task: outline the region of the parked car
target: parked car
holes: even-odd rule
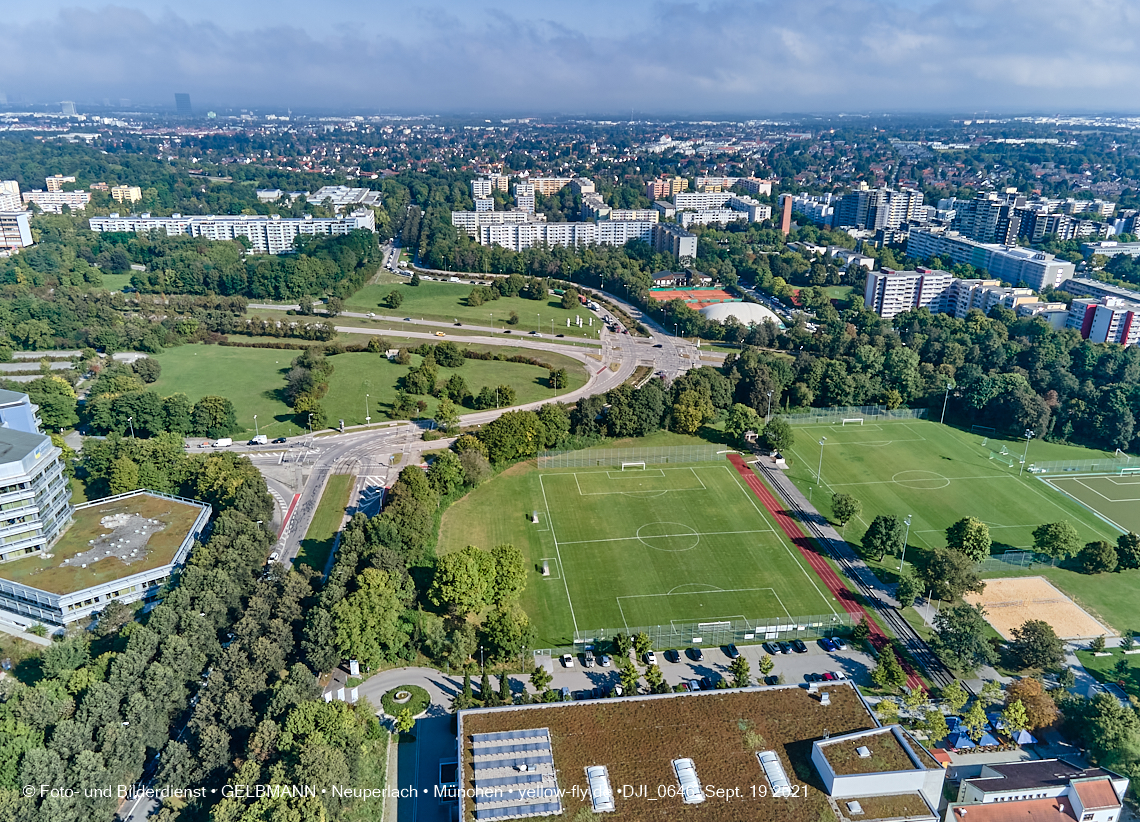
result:
[[[837,650],[844,651],[842,650],[847,650],[848,646],[844,639],[838,637],[834,637],[830,639],[835,646]]]
[[[569,687],[563,687],[561,690],[561,698],[563,702],[573,701],[571,693]]]
[[[822,680],[822,676],[820,674],[812,672],[805,675],[806,682],[818,682]]]
[[[831,639],[824,637],[819,640],[819,644],[826,652],[831,652],[837,649],[834,643]]]
[[[702,690],[702,686],[700,681],[696,679],[691,679],[689,682],[690,691],[694,692],[698,692]]]
[[[701,686],[703,690],[714,690],[715,685],[712,679],[707,676],[705,676],[700,679]]]
[[[583,663],[586,668],[590,668],[594,667],[595,663],[595,658],[593,652],[587,649],[583,655]]]
[[[608,692],[603,687],[597,686],[592,691],[593,698],[598,699],[605,698],[608,696]]]
[[[783,653],[779,648],[777,643],[769,642],[765,642],[762,647],[766,653],[772,656]]]
[[[599,664],[603,667],[610,667],[612,663],[610,655],[605,654],[601,654],[599,657]]]
[[[823,672],[820,678],[824,681],[834,681],[836,678],[833,673],[829,672]]]
[[[688,654],[691,659],[698,662],[703,661],[703,651],[698,647],[692,647],[688,650]]]
[[[561,656],[561,660],[563,667],[568,668],[574,668],[574,657],[571,653],[567,653]]]
[[[688,681],[682,681],[678,686],[681,692],[688,692],[691,690]]]
[[[796,639],[791,643],[793,650],[797,653],[807,653],[807,647],[805,643],[801,640]]]
[[[664,656],[666,660],[673,663],[677,663],[681,661],[680,653],[676,650],[669,650],[664,652]]]
[[[654,666],[658,664],[657,658],[655,652],[649,650],[645,655],[645,660],[646,664],[650,666]]]
[[[768,675],[763,680],[766,685],[775,685],[779,684],[779,679],[778,675]]]
[[[740,657],[740,653],[735,644],[729,643],[726,648],[726,652],[727,656],[731,659],[735,659]]]
[[[791,646],[786,642],[781,641],[777,643],[780,650],[780,653],[785,655],[791,653]]]
[[[586,689],[574,691],[573,696],[575,701],[581,701],[593,699],[593,694],[592,690]]]
[[[848,679],[847,675],[841,671],[833,671],[830,672],[833,679],[837,681],[844,680]]]

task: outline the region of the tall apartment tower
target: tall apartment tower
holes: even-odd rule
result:
[[[188,115],[192,114],[191,100],[189,93],[175,93],[175,102],[177,114],[182,115]]]
[[[793,196],[789,194],[785,194],[780,196],[781,206],[780,229],[785,236],[789,234],[791,229]]]

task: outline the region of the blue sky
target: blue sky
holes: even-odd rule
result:
[[[203,0],[175,5],[129,0],[116,3],[40,0],[34,3],[5,2],[4,60],[0,60],[0,92],[29,101],[130,99],[136,102],[169,104],[175,91],[189,91],[196,106],[331,108],[408,112],[743,114],[886,110],[979,112],[1137,111],[1140,103],[1140,5],[1130,0],[798,0],[697,0],[691,3],[650,0],[463,0],[318,0]]]

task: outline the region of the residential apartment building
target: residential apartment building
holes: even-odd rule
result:
[[[729,190],[736,184],[738,178],[723,176],[700,176],[695,179],[695,185],[698,192],[717,192]]]
[[[1060,289],[1079,297],[1091,297],[1098,298],[1105,297],[1118,299],[1123,301],[1140,303],[1140,291],[1133,290],[1087,278],[1072,278],[1061,284]]]
[[[760,222],[771,217],[772,211],[770,206],[760,203],[749,196],[736,194],[730,191],[712,192],[680,193],[674,196],[674,208],[678,213],[689,212],[698,213],[722,210],[731,210],[743,213],[749,222]],[[689,218],[689,223],[703,224],[741,219],[737,217],[728,217],[722,220],[716,213],[701,217]]]
[[[1062,759],[1045,759],[982,765],[979,776],[961,780],[957,800],[947,807],[945,819],[957,822],[1005,822],[1015,819],[1033,822],[1120,822],[1123,800],[1129,785],[1129,779],[1104,768],[1079,766]]]
[[[30,211],[0,211],[0,249],[8,250],[24,248],[33,245],[33,239],[30,227]]]
[[[722,208],[718,209],[707,209],[696,211],[680,211],[680,221],[682,226],[687,228],[692,225],[726,225],[732,222],[749,220],[747,213],[730,209]]]
[[[6,212],[19,211],[25,208],[20,193],[19,185],[17,181],[11,180],[9,181],[0,181],[0,212]]]
[[[131,203],[140,201],[142,198],[142,192],[140,187],[136,186],[131,186],[122,185],[110,187],[110,193],[112,198],[119,202],[127,202]]]
[[[606,204],[601,195],[596,193],[589,193],[582,196],[581,220],[597,220],[642,221],[657,222],[661,214],[656,209],[614,209]]]
[[[301,218],[282,218],[277,215],[267,216],[183,216],[178,214],[155,218],[147,214],[124,217],[114,214],[107,217],[94,217],[89,220],[90,228],[97,232],[125,232],[144,233],[154,230],[162,230],[169,236],[185,235],[218,241],[231,240],[246,236],[253,252],[274,255],[293,252],[295,238],[300,235],[343,235],[355,230],[375,231],[375,215],[370,209],[332,218],[315,218],[307,215]]]
[[[671,223],[660,223],[653,226],[652,245],[655,251],[659,253],[669,253],[679,260],[695,260],[697,255],[697,236],[687,231],[681,226]]]
[[[1069,311],[1069,306],[1062,302],[1044,302],[1037,301],[1020,303],[1014,311],[1019,318],[1034,317],[1040,317],[1046,320],[1053,330],[1061,330],[1067,326]]]
[[[1140,256],[1140,242],[1100,241],[1102,242],[1085,243],[1081,244],[1081,251],[1085,258],[1089,259],[1095,255],[1110,257],[1125,255],[1133,257]]]
[[[1053,255],[1026,248],[976,242],[951,231],[911,229],[907,242],[907,255],[921,260],[933,257],[948,258],[959,264],[967,264],[984,269],[992,276],[1017,285],[1025,285],[1040,292],[1045,286],[1055,286],[1073,277],[1075,270],[1074,264],[1058,259]]]
[[[780,195],[790,198],[792,211],[802,215],[814,223],[825,226],[838,225],[835,218],[835,204],[839,199],[830,193],[822,195]]]
[[[3,511],[0,521],[0,564],[36,553],[43,553],[71,520],[71,489],[61,458],[62,453],[41,430],[37,410],[26,394],[0,390],[0,507]]]
[[[34,190],[29,192],[23,192],[22,197],[24,204],[35,203],[42,212],[60,214],[64,205],[74,210],[84,210],[92,197],[88,191],[50,191]]]
[[[524,182],[515,184],[514,191],[515,189],[516,208],[520,210],[533,213],[535,210],[535,188],[532,183]]]
[[[975,241],[986,243],[996,243],[1010,246],[1015,245],[1020,232],[1021,219],[1017,209],[1026,205],[1023,197],[1001,197],[995,192],[956,204],[955,215],[951,222],[951,229]]]
[[[64,183],[72,183],[76,182],[76,176],[66,176],[57,174],[52,176],[45,178],[46,188],[48,192],[62,192]]]
[[[646,195],[652,201],[667,199],[688,190],[688,179],[678,176],[670,178],[665,178],[649,181],[646,185]]]
[[[465,231],[472,237],[478,237],[481,226],[513,223],[544,222],[545,216],[519,210],[509,211],[489,211],[451,212],[452,225]]]
[[[471,180],[472,196],[475,199],[492,197],[493,185],[491,180],[486,178],[479,178]]]
[[[1097,342],[1115,343],[1124,346],[1135,345],[1140,338],[1140,303],[1126,301],[1113,297],[1102,297],[1098,298],[1075,298],[1069,309],[1066,326],[1080,333],[1082,338]]]
[[[494,201],[492,197],[486,197],[478,196],[473,199],[476,213],[478,213],[494,211]]]
[[[903,312],[923,307],[935,312],[942,312],[946,292],[955,278],[947,271],[919,268],[913,271],[902,271],[887,269],[869,273],[866,279],[864,301],[866,307],[887,320]]]
[[[750,194],[758,196],[765,195],[771,195],[774,181],[751,177],[746,177],[738,179],[736,185],[744,189]]]
[[[886,229],[895,230],[905,223],[925,222],[926,212],[923,206],[923,195],[921,191],[910,189],[894,190],[885,188],[868,190],[864,188],[842,196],[834,206],[834,216],[832,222],[834,226],[875,230]]]

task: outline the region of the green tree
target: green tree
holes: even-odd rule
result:
[[[1087,574],[1096,574],[1112,572],[1116,570],[1118,565],[1118,559],[1116,549],[1108,542],[1102,540],[1087,543],[1081,551],[1078,557],[1083,570]]]
[[[549,686],[553,678],[551,674],[542,666],[536,666],[533,671],[529,679],[531,685],[539,694],[544,693]]]
[[[644,657],[652,648],[652,644],[649,636],[644,632],[639,632],[632,637],[633,645],[636,655],[639,659]]]
[[[879,717],[883,724],[893,724],[897,722],[899,718],[900,708],[898,702],[891,698],[881,698],[875,707],[875,712]]]
[[[965,517],[949,526],[946,531],[946,535],[948,547],[962,553],[974,562],[979,562],[989,556],[991,541],[988,525],[972,517]]]
[[[686,389],[680,393],[672,408],[672,422],[673,430],[680,434],[693,435],[699,430],[701,426],[715,414],[715,410],[709,397],[703,392],[690,389]]]
[[[1075,673],[1071,667],[1067,666],[1062,669],[1058,675],[1058,684],[1061,688],[1066,689],[1072,688],[1076,682],[1076,677]]]
[[[880,650],[876,664],[871,673],[871,680],[882,690],[899,690],[906,684],[907,678],[906,673],[899,662],[892,646],[887,644]]]
[[[1073,555],[1079,552],[1082,547],[1079,536],[1074,527],[1067,521],[1060,521],[1039,526],[1033,531],[1034,545],[1035,551],[1060,559]]]
[[[459,458],[452,451],[442,451],[434,458],[428,472],[428,480],[433,489],[443,498],[459,490],[464,482],[463,467]]]
[[[612,643],[615,654],[620,657],[627,657],[633,646],[631,638],[627,635],[619,633],[614,636]]]
[[[487,564],[483,552],[474,546],[466,546],[463,550],[446,554],[438,559],[432,583],[428,593],[429,600],[435,605],[448,608],[454,613],[461,615],[478,612],[486,605],[488,596],[488,581],[485,571]]]
[[[415,725],[416,721],[410,709],[406,707],[400,710],[395,720],[395,728],[400,735],[405,735],[411,732]]]
[[[668,687],[665,683],[664,678],[659,666],[655,665],[650,665],[645,669],[644,677],[650,693],[658,694],[668,692]]]
[[[960,603],[944,609],[935,617],[934,634],[930,644],[939,657],[951,668],[967,673],[975,672],[979,666],[996,663],[997,656],[987,638],[987,624],[980,608],[964,603]]]
[[[901,550],[904,536],[904,523],[897,515],[889,514],[875,516],[862,539],[862,549],[868,556],[876,555],[879,561],[883,560],[887,553],[896,554]]]
[[[741,688],[748,687],[751,683],[750,665],[747,659],[743,656],[738,656],[730,663],[730,672],[732,676],[734,687]]]
[[[1119,536],[1117,542],[1118,567],[1123,570],[1140,568],[1140,536],[1133,532],[1129,532]]]
[[[526,613],[516,604],[512,602],[500,607],[496,607],[489,613],[482,626],[482,635],[493,659],[502,660],[516,658],[534,644],[535,632]]]
[[[493,577],[490,582],[489,601],[498,606],[517,601],[526,586],[526,569],[522,551],[510,543],[503,543],[494,547],[491,552],[493,563]]]
[[[434,417],[436,423],[440,430],[448,432],[459,424],[459,415],[455,405],[449,397],[444,396],[439,400]]]
[[[841,526],[845,526],[849,521],[859,516],[862,511],[862,505],[860,501],[851,495],[844,493],[835,493],[832,498],[832,512],[836,520]]]
[[[561,368],[557,369],[550,369],[548,375],[548,384],[551,389],[558,390],[567,388],[569,381],[569,374],[566,368]]]
[[[573,288],[567,288],[562,295],[560,305],[565,310],[575,310],[580,304],[579,292]]]
[[[393,309],[398,309],[402,304],[404,300],[402,293],[397,289],[392,289],[385,296],[381,304],[382,307]]]
[[[724,431],[732,443],[740,447],[746,446],[745,434],[750,431],[758,435],[763,428],[761,419],[757,412],[749,406],[737,402],[730,408],[725,421]]]
[[[638,684],[640,677],[640,673],[638,669],[631,659],[627,656],[619,660],[618,666],[619,678],[624,694],[628,696],[637,694],[638,690]]]
[[[1027,729],[1029,720],[1027,712],[1023,704],[1019,699],[1015,699],[1002,711],[1001,718],[1005,726],[1007,733],[1014,735],[1023,730]]]
[[[957,679],[942,689],[942,697],[954,714],[958,713],[965,705],[969,698],[969,694]]]
[[[986,584],[978,575],[973,561],[960,552],[947,549],[937,549],[930,554],[922,571],[922,577],[933,598],[943,601],[951,601],[959,598],[967,592],[982,592]]]
[[[871,627],[865,614],[854,627],[852,632],[852,636],[855,641],[860,642],[868,640],[871,635]]]
[[[786,452],[793,447],[795,439],[793,430],[791,425],[781,417],[775,416],[764,426],[763,433],[764,442],[771,451]]]
[[[385,659],[394,658],[396,652],[406,644],[407,636],[401,631],[401,617],[405,610],[391,583],[391,576],[385,571],[367,567],[358,578],[358,589],[333,607],[333,614],[335,623],[337,647],[343,658],[355,658],[368,667],[379,667]]]
[[[1009,645],[1010,654],[1017,660],[1021,668],[1053,669],[1064,661],[1064,647],[1062,642],[1048,623],[1042,620],[1029,620],[1012,630],[1012,639]]]
[[[109,485],[111,494],[121,494],[139,489],[139,466],[127,456],[122,456],[114,460],[112,472]]]
[[[1015,681],[1007,687],[1005,705],[1009,705],[1018,700],[1024,705],[1028,720],[1028,729],[1033,730],[1051,725],[1057,721],[1059,713],[1056,703],[1038,678],[1026,677]]]
[[[913,605],[917,597],[922,594],[923,586],[922,580],[918,578],[915,574],[908,572],[904,572],[900,575],[896,590],[895,595],[899,602],[901,607],[909,607]]]
[[[191,415],[194,436],[205,436],[213,438],[226,437],[240,430],[236,420],[236,412],[232,403],[228,398],[215,396],[204,396],[193,404]]]
[[[962,717],[961,725],[967,734],[974,742],[978,742],[984,733],[988,722],[984,707],[980,701],[975,700],[970,707]]]
[[[505,672],[500,674],[499,679],[499,687],[498,696],[500,704],[509,705],[513,703],[513,698],[509,676]]]
[[[945,738],[949,735],[949,728],[945,717],[941,711],[933,707],[929,707],[924,711],[921,726],[922,729],[928,736],[930,744],[933,745]]]
[[[771,673],[774,667],[774,661],[770,655],[765,653],[761,658],[758,664],[758,670],[762,676],[766,676]]]

